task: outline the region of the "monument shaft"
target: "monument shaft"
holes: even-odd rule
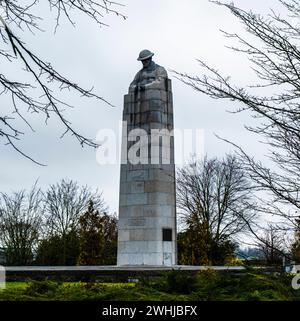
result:
[[[173,125],[173,103],[171,81],[162,67],[155,65],[160,68],[159,72],[145,72],[149,76],[145,82],[145,77],[140,78],[143,70],[139,72],[130,87],[129,92],[124,98],[123,122],[127,122],[127,127],[123,131],[122,146],[123,158],[121,166],[119,213],[118,244],[118,265],[176,265],[176,210],[175,187],[174,140],[172,135]],[[140,149],[136,154],[136,158],[133,162],[131,155],[137,150],[137,145]],[[139,133],[139,129],[143,130],[137,140],[131,141]],[[163,75],[158,74],[163,70]]]

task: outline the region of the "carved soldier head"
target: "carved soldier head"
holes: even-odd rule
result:
[[[152,60],[152,56],[155,54],[150,51],[150,50],[145,49],[141,51],[138,58],[137,59],[137,60],[142,62],[143,66],[143,68],[147,68],[150,64]]]

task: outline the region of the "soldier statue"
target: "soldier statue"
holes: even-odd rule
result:
[[[143,67],[136,75],[133,81],[130,85],[129,90],[131,92],[139,90],[152,89],[158,88],[162,88],[162,83],[164,83],[168,76],[166,71],[164,67],[157,65],[152,59],[154,53],[146,49],[141,51],[137,60],[142,62]]]

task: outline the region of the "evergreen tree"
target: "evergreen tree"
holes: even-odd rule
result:
[[[76,265],[79,254],[79,238],[77,230],[72,230],[62,236],[60,235],[53,235],[46,238],[41,241],[39,245],[37,250],[37,254],[35,263],[38,265],[51,265],[49,266],[58,265],[65,265],[69,266],[72,265]]]
[[[100,214],[99,211],[94,209],[93,201],[89,201],[88,210],[79,219],[80,254],[78,260],[78,265],[97,265],[116,264],[117,233],[117,219],[106,214],[107,213]]]

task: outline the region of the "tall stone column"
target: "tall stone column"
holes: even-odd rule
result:
[[[165,69],[151,62],[152,68],[142,69],[137,75],[129,89],[129,93],[124,96],[123,124],[126,125],[123,129],[122,148],[123,153],[122,158],[120,184],[119,219],[118,236],[118,265],[143,265],[170,266],[176,264],[176,210],[175,187],[174,140],[172,135],[173,125],[173,103],[171,81],[167,76]]]

